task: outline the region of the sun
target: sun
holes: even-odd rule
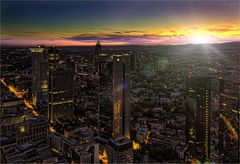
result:
[[[194,44],[201,44],[210,43],[211,39],[209,36],[203,34],[197,33],[195,34],[194,34],[189,38],[191,38],[191,42]]]

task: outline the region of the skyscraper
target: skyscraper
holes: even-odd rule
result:
[[[59,52],[57,48],[53,47],[50,47],[48,51],[49,74],[49,80],[48,78],[49,87],[48,91],[49,95],[48,116],[49,119],[51,123],[54,123],[58,118],[63,117],[71,117],[73,114],[73,71],[69,69],[62,67],[60,67],[59,56]]]
[[[55,47],[50,47],[48,50],[48,59],[49,67],[50,71],[52,69],[56,69],[59,63],[59,50]]]
[[[48,93],[47,74],[48,66],[46,53],[45,48],[44,46],[38,46],[34,48],[30,48],[31,53],[32,57],[32,96],[33,104],[36,106],[39,102],[41,100],[46,100],[47,102],[48,97]]]
[[[59,68],[57,69],[49,70],[49,97],[48,116],[49,120],[53,123],[55,122],[57,118],[64,117],[71,117],[73,114],[73,73],[72,71],[68,69]]]
[[[99,57],[99,73],[98,71],[99,77],[99,94],[98,98],[99,104],[99,113],[98,128],[99,136],[100,136],[106,139],[112,137],[113,129],[112,125],[113,123],[113,102],[112,104],[113,99],[112,95],[113,83],[112,84],[113,73],[112,75],[113,70],[112,57],[106,54],[100,54]]]
[[[187,91],[186,114],[186,139],[188,154],[188,158],[189,160],[194,159],[196,159],[202,162],[207,161],[209,160],[210,150],[209,151],[210,133],[209,119],[210,109],[210,78],[208,77],[195,77],[189,76],[187,79]]]
[[[102,47],[99,41],[96,43],[96,44],[93,58],[92,59],[94,64],[94,68],[97,73],[99,66],[99,54],[103,53],[102,52]]]
[[[124,55],[113,55],[113,111],[113,136],[116,137],[120,135],[122,135],[129,139],[130,139],[129,125],[130,123],[130,114],[129,93],[129,83],[130,63],[130,55],[126,54],[122,54]]]
[[[130,116],[130,109],[128,91],[129,93],[129,83],[130,61],[130,57],[128,54],[120,55],[115,55],[111,56],[103,54],[99,54],[99,89],[100,93],[99,100],[99,135],[104,138],[108,139],[112,137],[116,137],[122,135],[126,137],[126,138],[130,138],[129,126]]]
[[[108,153],[109,159],[109,163],[133,163],[133,152],[132,141],[129,140],[124,137],[116,137],[118,138],[111,139],[109,140]]]
[[[133,53],[131,53],[130,62],[131,64],[130,65],[131,71],[134,71],[136,69],[137,63],[137,55]]]
[[[240,110],[239,101],[240,87],[238,83],[236,82],[220,78],[219,93],[220,100],[219,103],[219,162],[230,163],[239,163],[240,161],[240,148],[239,135],[240,127],[239,129],[240,123]]]
[[[94,55],[98,55],[102,53],[102,47],[99,41],[97,41],[95,48],[95,50]]]

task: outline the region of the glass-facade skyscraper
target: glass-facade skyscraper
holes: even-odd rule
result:
[[[116,137],[122,135],[126,137],[126,138],[130,138],[129,130],[130,114],[129,95],[128,97],[129,87],[130,59],[130,55],[126,54],[122,55],[112,55],[112,56],[104,54],[99,54],[99,88],[100,92],[99,101],[99,135],[104,138],[108,139],[112,137]]]
[[[48,51],[48,56],[49,70],[48,75],[49,73],[49,77],[48,81],[49,85],[48,91],[49,95],[48,116],[49,121],[52,123],[56,122],[57,119],[61,117],[71,117],[73,114],[73,71],[64,67],[60,67],[59,62],[59,58],[58,49],[54,47],[51,47]]]
[[[210,147],[210,127],[209,122],[210,116],[210,78],[208,77],[200,77],[188,76],[187,78],[187,82],[186,89],[187,87],[186,117],[186,136],[187,150],[187,154],[188,160],[198,160],[202,162],[209,161],[210,150],[209,145]]]
[[[49,71],[49,98],[48,117],[51,123],[55,122],[57,118],[62,117],[64,116],[69,117],[73,115],[73,73],[71,70],[63,69],[59,69],[61,68],[58,69]]]
[[[31,53],[32,75],[32,100],[34,105],[37,106],[40,100],[44,100],[47,101],[48,99],[48,79],[47,75],[48,69],[48,64],[46,50],[44,46],[36,46],[38,47],[30,48]]]
[[[240,161],[240,150],[239,145],[240,147],[239,137],[240,115],[239,98],[240,90],[239,92],[240,87],[238,83],[236,82],[220,78],[219,97],[220,98],[219,105],[219,159],[220,157],[219,162],[230,163],[239,163]]]

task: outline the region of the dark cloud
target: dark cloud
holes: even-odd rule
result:
[[[25,31],[21,33],[30,34],[39,34],[39,32],[33,31]]]
[[[69,37],[65,37],[64,39],[72,40],[77,41],[84,41],[91,42],[97,40],[99,40],[109,42],[148,42],[152,40],[160,40],[166,38],[181,37],[185,35],[181,34],[177,34],[176,32],[177,31],[172,29],[170,34],[167,34],[163,32],[161,32],[154,34],[147,34],[145,33],[141,34],[137,34],[142,32],[144,31],[118,31],[110,33],[94,34],[81,34]]]

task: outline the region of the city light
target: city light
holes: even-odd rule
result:
[[[146,135],[145,142],[144,140],[145,144],[149,144],[150,138],[149,136],[151,132],[148,130]]]
[[[25,133],[26,132],[26,128],[23,126],[22,125],[19,129],[20,133]]]
[[[95,163],[104,164],[113,163],[119,164],[130,163],[190,163],[194,164],[207,163],[240,163],[239,144],[240,109],[239,58],[240,29],[239,4],[238,0],[204,1],[193,2],[189,1],[144,1],[140,2],[132,1],[81,1],[37,2],[13,1],[9,2],[5,0],[1,4],[2,18],[1,25],[1,52],[0,99],[1,155],[2,163],[67,163],[76,164]]]
[[[230,138],[231,137],[236,143],[238,140],[238,135],[237,131],[236,131],[231,123],[227,118],[227,117],[222,114],[219,116],[222,117],[227,127],[231,134]]]
[[[141,148],[139,143],[135,141],[133,141],[133,150],[139,150]]]
[[[102,153],[99,153],[99,161],[102,161],[103,163],[104,164],[108,164],[108,159],[106,150],[104,149]]]
[[[18,90],[11,85],[9,85],[3,80],[5,79],[0,79],[1,83],[5,85],[9,90],[11,92],[15,94],[17,98],[22,99],[22,100],[27,108],[32,110],[33,115],[35,116],[39,116],[38,110],[37,112],[34,107],[28,100],[23,97],[25,93],[25,92],[18,91]]]
[[[57,130],[52,127],[49,127],[49,131],[53,133],[57,132],[55,131]]]

